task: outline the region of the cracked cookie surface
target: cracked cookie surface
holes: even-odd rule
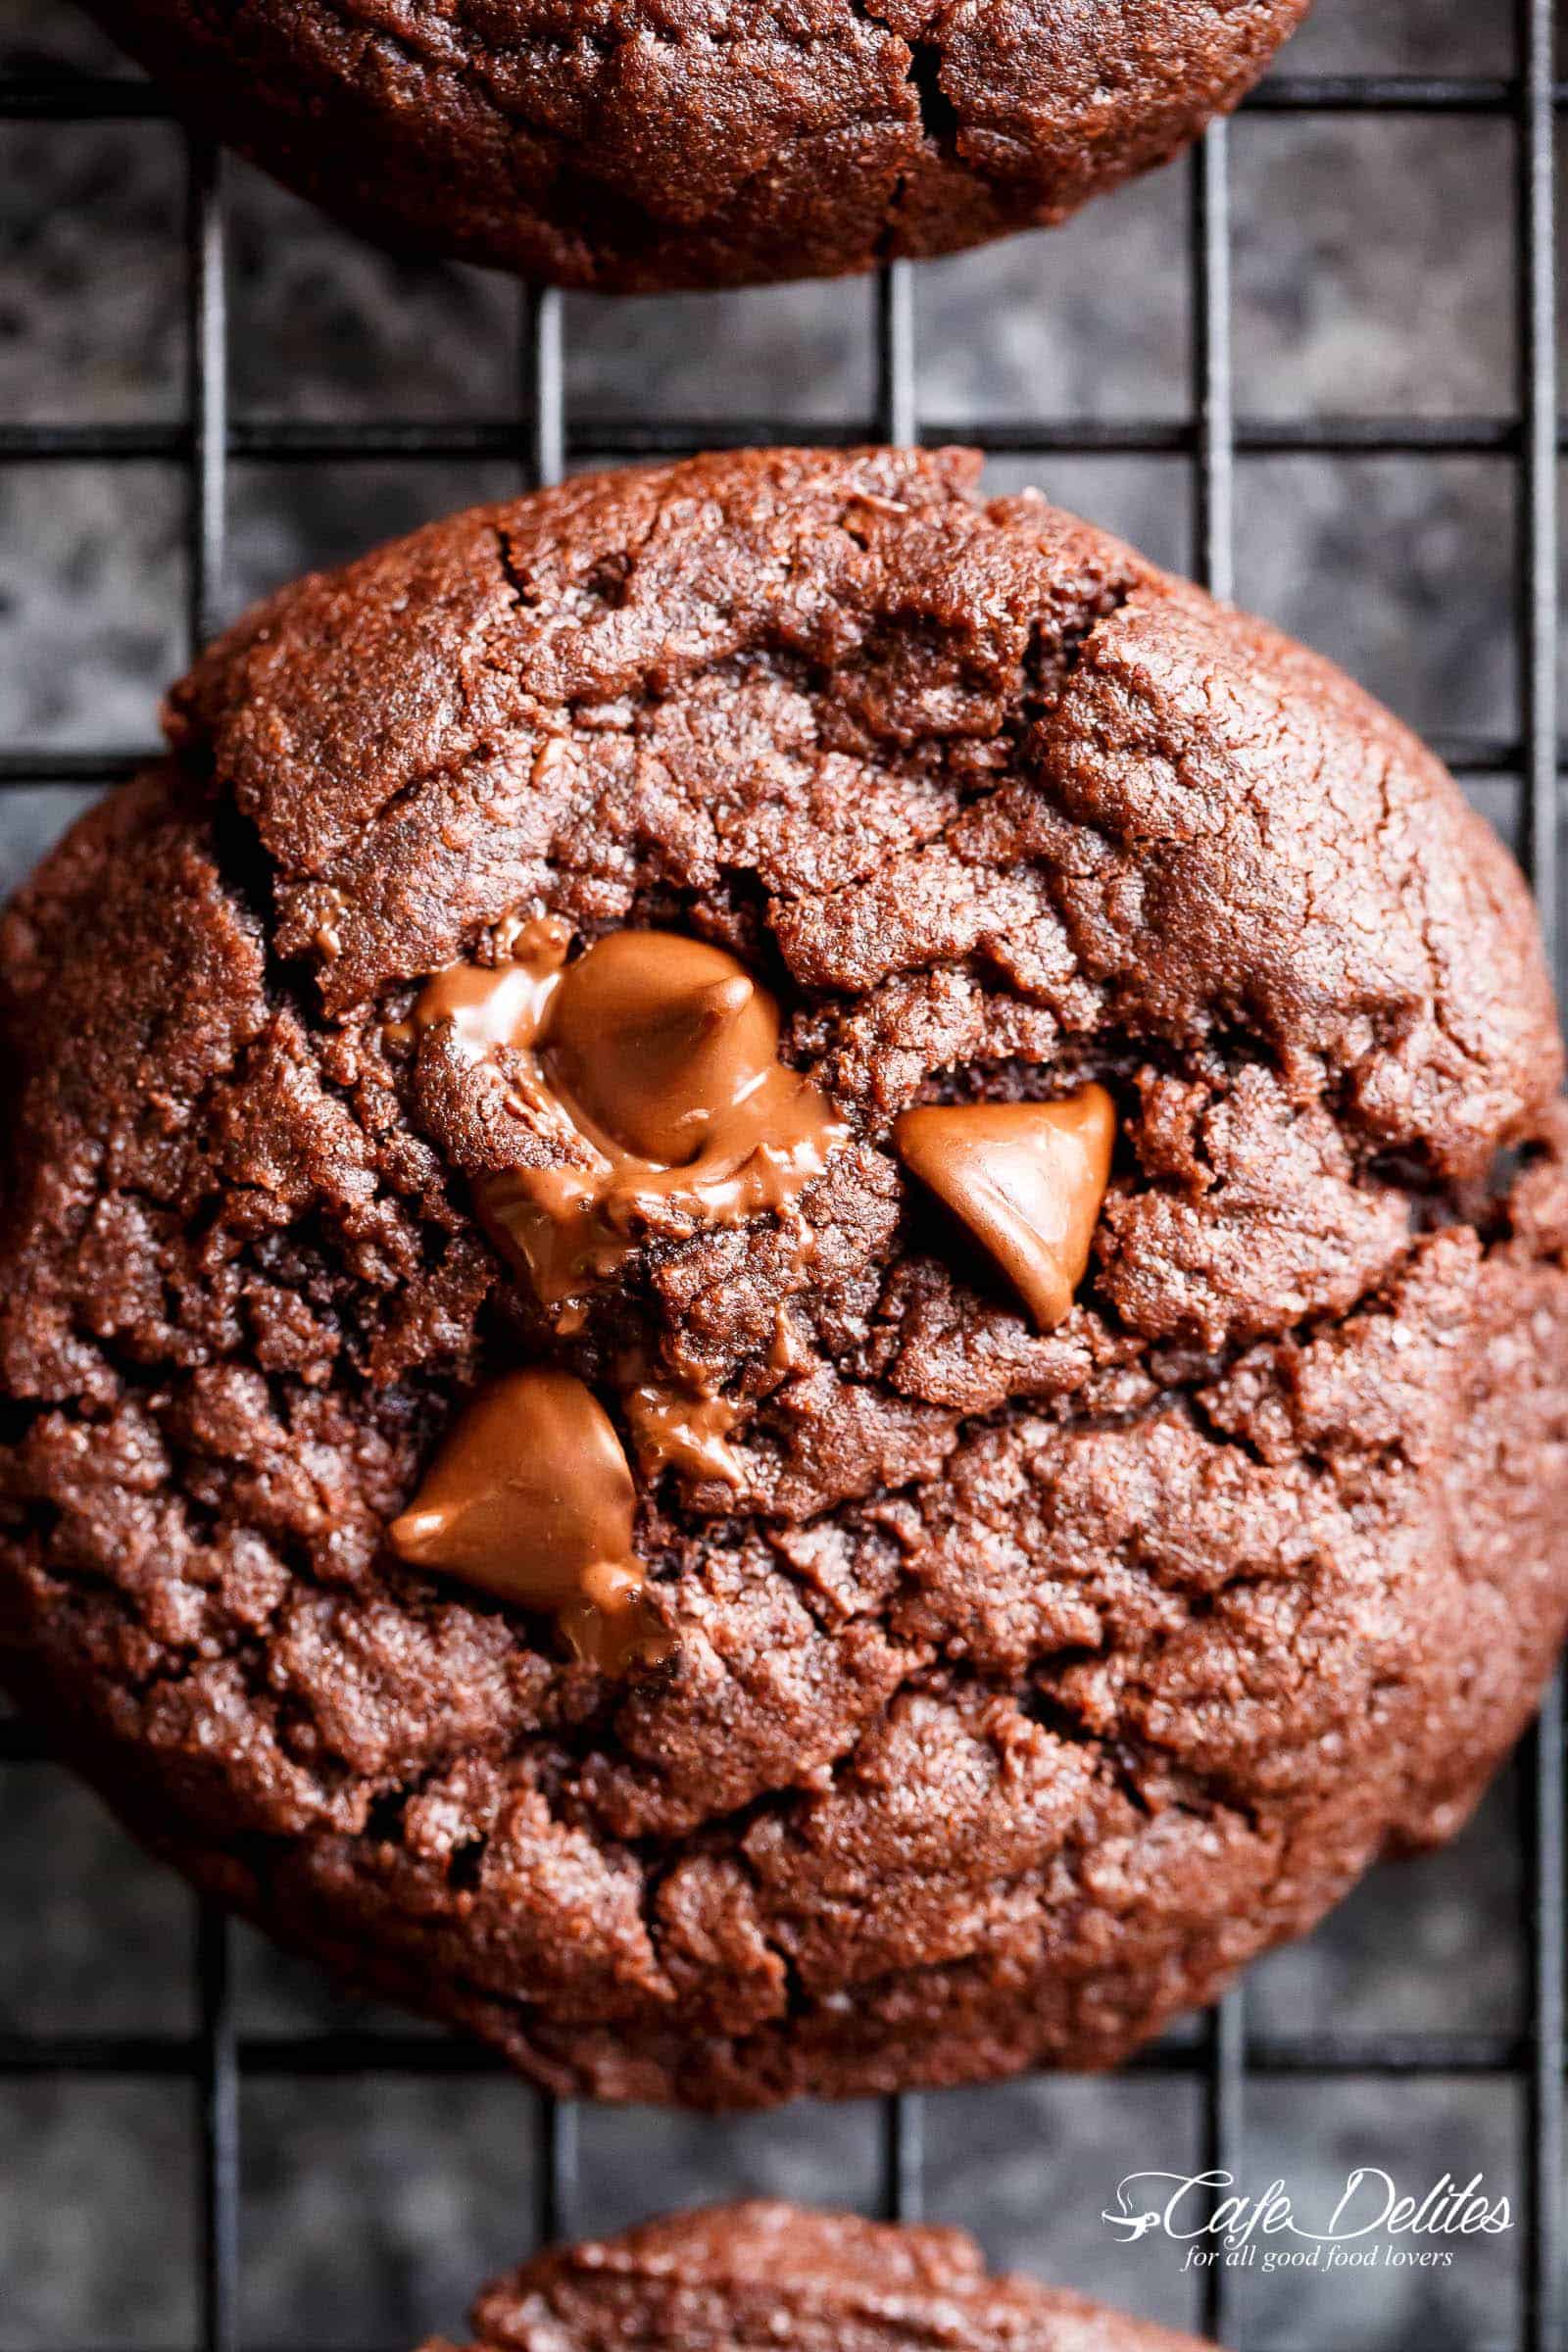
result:
[[[1035,499],[981,504],[967,456],[801,452],[711,457],[475,511],[272,598],[210,651],[169,703],[170,759],[80,823],[8,913],[0,953],[7,1063],[0,1308],[0,1672],[144,1838],[268,1929],[373,1988],[476,2030],[557,2090],[723,2105],[983,2079],[1034,2064],[1109,2065],[1270,1943],[1306,1929],[1379,1854],[1451,1832],[1527,1718],[1568,1614],[1568,1285],[1559,1041],[1528,894],[1505,852],[1411,736],[1326,663]],[[784,1062],[822,1091],[843,1133],[790,1218],[645,1238],[563,1326],[484,1235],[474,1189],[523,1150],[499,1072],[410,1018],[428,976],[545,917],[582,946],[638,927],[719,946],[772,992]],[[552,1625],[395,1557],[386,1533],[480,1383],[534,1363],[587,1382],[640,1466],[634,1545],[677,1643],[668,1672],[620,1684],[568,1654]],[[899,1161],[893,1130],[911,1105],[1055,1099],[1089,1084],[1114,1100],[1116,1148],[1087,1273],[1066,1320],[1045,1331]],[[722,1402],[722,1473],[677,1446],[636,1400],[676,1390]]]
[[[865,0],[760,0],[719,8],[701,0],[88,0],[104,24],[201,120],[290,185],[375,235],[508,269],[533,279],[611,292],[730,285],[860,271],[890,258],[953,251],[1024,226],[1060,221],[1092,195],[1168,158],[1246,92],[1306,12],[1308,0],[1027,0],[1006,10]]]
[[[776,2201],[753,2200],[655,2221],[610,2238],[550,2250],[484,2289],[470,2318],[475,2337],[466,2352],[656,2352],[656,2347],[724,2346],[727,2352],[768,2352],[785,2343],[796,2352],[911,2352],[938,2344],[962,2352],[1203,2352],[1195,2340],[1018,2275],[990,2276],[975,2241],[955,2228],[883,2226],[847,2214],[810,2211]],[[454,2352],[450,2345],[431,2343],[423,2352]]]

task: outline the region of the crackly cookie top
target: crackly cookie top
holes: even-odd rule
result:
[[[1169,157],[1214,115],[1236,104],[1306,12],[1307,0],[1025,0],[1007,11],[945,8],[926,0],[467,0],[460,9],[426,0],[248,0],[243,11],[214,10],[203,0],[92,0],[106,27],[213,127],[291,184],[378,234],[515,270],[531,279],[617,292],[738,284],[863,270],[894,256],[954,250],[1030,223],[1060,220],[1093,194]]]
[[[1450,1818],[1518,1717],[1561,1616],[1560,1581],[1541,1559],[1560,1407],[1555,1020],[1527,894],[1506,854],[1413,738],[1329,665],[1033,498],[983,503],[966,456],[757,452],[605,477],[460,516],[271,599],[212,649],[170,699],[170,760],[76,829],[6,919],[0,1665],[18,1686],[49,1682],[137,1819],[273,1927],[496,2035],[546,2079],[630,2094],[731,2098],[998,2071],[1047,2047],[1111,2054],[1260,1940],[1312,1913],[1388,1839]],[[547,1544],[519,1558],[494,1470],[515,1446]],[[583,1597],[637,1615],[638,1673],[609,1675]],[[551,1447],[598,1464],[588,1495],[549,1488]]]
[[[938,2344],[969,2352],[1200,2352],[1194,2340],[1022,2277],[990,2275],[975,2241],[955,2228],[883,2226],[847,2214],[814,2212],[774,2201],[754,2200],[658,2220],[609,2239],[551,2250],[485,2289],[473,2312],[474,2352],[600,2352],[600,2348],[714,2345],[768,2352],[785,2343],[795,2352],[908,2352]]]

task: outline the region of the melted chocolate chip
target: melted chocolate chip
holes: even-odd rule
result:
[[[969,1228],[1016,1289],[1039,1329],[1049,1330],[1065,1319],[1087,1267],[1092,1237],[1108,1180],[1115,1122],[1112,1102],[1103,1089],[1093,1084],[1065,1101],[1046,1103],[977,1104],[918,1107],[899,1117],[894,1138],[905,1164]]]
[[[651,1479],[667,1467],[694,1481],[718,1481],[739,1489],[746,1475],[728,1440],[738,1417],[737,1408],[722,1396],[705,1396],[674,1383],[649,1380],[627,1391],[624,1402],[641,1470]]]
[[[473,1060],[505,1051],[511,1055],[507,1107],[524,1128],[553,1145],[550,1162],[485,1176],[475,1188],[480,1215],[498,1246],[528,1278],[543,1305],[560,1308],[613,1273],[640,1240],[788,1211],[848,1132],[819,1089],[778,1061],[779,1021],[776,1002],[725,952],[674,934],[635,930],[611,935],[563,970],[563,927],[549,922],[524,926],[513,947],[516,967],[451,966],[428,984],[414,1011],[416,1030],[452,1026],[459,1050]]]
[[[566,925],[547,916],[522,928],[513,937],[512,959],[492,968],[461,961],[445,968],[426,984],[414,1012],[416,1030],[451,1023],[460,1050],[468,1059],[479,1060],[495,1050],[537,1035],[543,1027],[564,964],[570,934]]]
[[[612,1423],[583,1382],[564,1373],[528,1369],[502,1378],[472,1398],[441,1446],[410,1508],[391,1525],[390,1542],[401,1557],[418,1567],[448,1574],[518,1607],[555,1614],[579,1657],[612,1671],[658,1663],[670,1654],[671,1641],[646,1592],[644,1574],[631,1549],[636,1494],[629,1463]]]
[[[694,1159],[716,1128],[766,1082],[777,1068],[779,1033],[776,1006],[725,952],[691,938],[653,931],[624,931],[602,938],[572,968],[553,1019],[544,1057],[549,1076],[584,1125],[591,1123],[617,1148],[663,1166],[682,1167]]]

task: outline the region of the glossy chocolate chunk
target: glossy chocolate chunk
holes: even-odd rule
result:
[[[737,1407],[721,1396],[706,1396],[676,1383],[647,1380],[628,1390],[623,1399],[641,1470],[651,1479],[667,1467],[695,1482],[718,1481],[737,1488],[744,1484],[744,1470],[729,1441],[739,1416]]]
[[[718,1122],[754,1094],[776,1067],[779,1033],[776,1007],[732,956],[717,948],[678,934],[634,930],[609,934],[571,967],[555,1009],[546,1055],[548,1072],[564,1098],[620,1148],[665,1167],[687,1164],[701,1151]]]
[[[517,928],[508,961],[494,967],[454,965],[428,982],[415,1009],[416,1030],[448,1029],[458,1052],[470,1062],[505,1050],[513,1056],[508,1110],[551,1147],[543,1165],[530,1153],[516,1169],[486,1175],[475,1187],[485,1228],[549,1307],[560,1309],[610,1279],[641,1239],[737,1223],[760,1213],[786,1214],[849,1131],[820,1090],[778,1059],[779,1018],[775,1000],[726,952],[679,934],[638,929],[610,934],[565,967],[564,926],[543,918]]]
[[[413,1565],[452,1576],[518,1607],[555,1614],[580,1656],[613,1670],[668,1655],[669,1639],[646,1593],[644,1574],[631,1549],[636,1492],[624,1449],[606,1413],[582,1381],[558,1371],[528,1370],[509,1374],[482,1391],[464,1409],[433,1460],[411,1506],[389,1529],[393,1548]]]
[[[1088,1264],[1091,1241],[1108,1181],[1115,1112],[1105,1089],[1092,1084],[1065,1101],[1042,1103],[991,1103],[923,1106],[904,1113],[895,1124],[895,1143],[905,1163],[970,1230],[1017,1290],[1039,1329],[1051,1329],[1065,1319]]]
[[[446,967],[425,985],[415,1008],[416,1029],[433,1028],[449,1021],[466,1057],[480,1059],[498,1048],[530,1043],[542,1030],[551,1002],[559,987],[570,937],[569,928],[555,918],[545,917],[521,927],[514,936],[511,958],[493,967],[461,962]]]

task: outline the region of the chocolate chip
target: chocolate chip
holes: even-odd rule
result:
[[[730,955],[694,939],[658,931],[623,931],[603,938],[570,969],[555,1009],[545,1057],[550,1075],[576,1109],[623,1150],[667,1167],[695,1159],[718,1122],[749,1098],[777,1066],[777,1008]]]
[[[788,1213],[848,1131],[819,1090],[778,1060],[779,1021],[777,1004],[728,953],[678,934],[637,929],[610,934],[563,971],[565,938],[560,925],[540,923],[516,932],[511,962],[493,969],[454,964],[428,983],[415,1010],[416,1027],[449,1029],[458,1055],[472,1063],[505,1049],[527,1063],[507,1097],[507,1107],[549,1150],[521,1154],[516,1168],[486,1176],[476,1186],[476,1204],[493,1241],[529,1280],[542,1304],[560,1309],[611,1277],[642,1239]]]
[[[436,1455],[413,1502],[389,1530],[393,1548],[410,1564],[450,1575],[521,1608],[555,1613],[580,1658],[615,1670],[667,1656],[670,1638],[646,1594],[644,1575],[631,1550],[636,1493],[629,1465],[614,1427],[583,1382],[564,1373],[531,1370],[509,1374],[478,1394],[464,1410]]]
[[[541,1031],[552,1000],[558,990],[569,941],[569,929],[553,918],[545,918],[509,934],[511,959],[491,967],[462,961],[446,967],[426,984],[415,1005],[414,1022],[416,1030],[434,1029],[450,1021],[457,1042],[466,1058],[477,1060],[501,1047],[529,1043]]]
[[[1114,1108],[1104,1089],[1093,1084],[1064,1102],[926,1106],[904,1113],[895,1124],[895,1143],[906,1165],[957,1216],[994,1258],[1023,1299],[1039,1329],[1049,1330],[1065,1319],[1087,1267],[1091,1239],[1107,1184],[1114,1130]]]
[[[737,1407],[720,1396],[708,1396],[673,1382],[645,1381],[627,1391],[624,1401],[640,1468],[652,1479],[667,1467],[696,1482],[719,1481],[737,1489],[744,1484],[744,1470],[728,1440],[740,1415]]]

